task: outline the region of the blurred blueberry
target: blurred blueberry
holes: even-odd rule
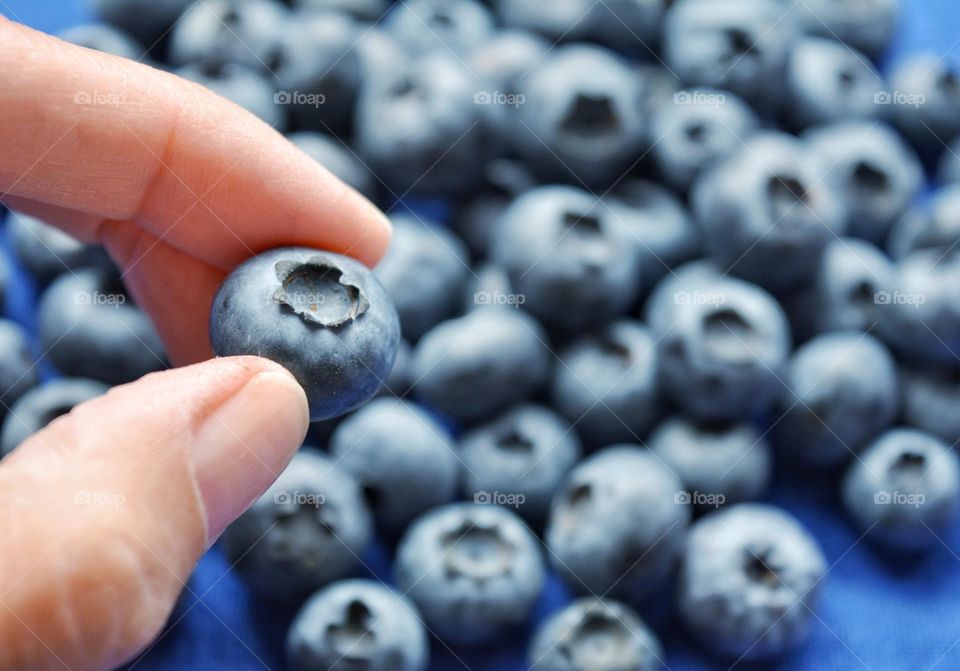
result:
[[[33,434],[40,431],[57,418],[69,413],[74,406],[108,392],[108,386],[98,381],[80,378],[60,378],[25,391],[11,406],[3,421],[2,432],[0,432],[0,454],[7,455]],[[17,343],[9,343],[15,347]]]
[[[960,134],[960,73],[957,64],[950,59],[931,52],[923,52],[912,56],[897,65],[890,76],[891,91],[883,100],[894,105],[894,113],[898,127],[924,156],[938,156],[945,146]]]
[[[38,383],[38,375],[34,358],[30,351],[28,334],[22,327],[12,320],[3,318],[0,322],[0,422],[4,419],[16,401]]]
[[[287,107],[275,103],[275,90],[273,85],[257,71],[247,66],[234,63],[210,63],[184,66],[175,71],[177,75],[201,85],[246,109],[280,132],[285,130],[287,123]]]
[[[34,217],[21,213],[10,211],[6,219],[6,230],[7,240],[14,257],[26,270],[32,274],[40,285],[45,285],[62,273],[91,266],[109,266],[109,259],[104,249],[98,245],[82,243],[63,231]]]
[[[387,11],[390,5],[390,0],[291,0],[291,4],[295,7],[307,10],[335,11],[348,13],[359,19],[374,22],[381,18]]]
[[[501,267],[489,263],[473,268],[473,277],[468,279],[467,287],[464,293],[464,310],[468,311],[487,306],[494,306],[513,305],[519,309],[519,298],[513,291],[512,285],[506,272]]]
[[[953,253],[960,245],[960,184],[950,184],[935,191],[929,201],[922,209],[918,208],[907,212],[892,228],[887,244],[888,251],[893,259],[901,259],[916,250],[929,249],[937,250],[943,253]]]
[[[799,17],[806,32],[838,40],[873,57],[881,55],[886,49],[894,36],[901,0],[859,0],[855,2],[837,2],[837,0],[783,0],[793,4],[793,9],[799,12]]]
[[[407,0],[395,6],[384,21],[384,26],[414,53],[421,53],[436,50],[465,54],[488,40],[494,32],[493,16],[483,4],[474,0]]]
[[[374,176],[346,144],[331,136],[322,133],[307,131],[301,131],[289,134],[287,138],[306,154],[326,168],[338,178],[368,198],[375,199],[378,185]]]
[[[151,47],[162,38],[187,7],[191,5],[192,0],[91,0],[90,5],[93,13],[105,22],[114,26],[129,34],[145,46]],[[139,58],[143,54],[142,50],[135,58]]]
[[[399,343],[393,366],[377,395],[390,395],[398,397],[405,397],[412,387],[414,381],[412,377],[411,370],[412,346],[405,340],[401,339]]]
[[[960,373],[959,369],[906,367],[900,370],[903,390],[903,418],[906,423],[936,436],[952,446],[960,442]]]
[[[105,53],[138,61],[144,60],[147,54],[143,46],[137,43],[135,39],[128,35],[119,28],[105,24],[93,23],[75,25],[59,34],[60,38],[71,43]]]
[[[937,170],[937,180],[943,184],[960,182],[960,134],[943,149]]]

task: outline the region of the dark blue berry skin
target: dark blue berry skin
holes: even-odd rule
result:
[[[427,635],[419,616],[405,597],[379,582],[368,580],[346,580],[332,584],[313,595],[303,606],[290,627],[286,643],[287,657],[292,671],[426,671],[429,654]]]
[[[494,31],[493,17],[485,6],[475,0],[408,0],[397,5],[384,22],[386,28],[414,54],[438,50],[464,54],[484,43],[491,37]]]
[[[414,404],[394,398],[375,399],[339,424],[330,441],[329,450],[339,466],[353,475],[361,486],[379,528],[390,537],[397,537],[414,518],[432,507],[449,502],[454,498],[458,488],[461,463],[454,451],[452,442],[443,426]]]
[[[781,386],[779,376],[789,354],[791,341],[788,323],[781,307],[770,295],[755,285],[731,278],[723,278],[705,269],[682,281],[670,283],[671,275],[664,280],[664,292],[655,289],[654,298],[660,293],[661,306],[650,322],[658,342],[660,378],[663,388],[676,404],[690,414],[701,419],[726,420],[754,418],[770,406]],[[666,290],[676,284],[676,290]]]
[[[608,594],[632,604],[642,601],[667,580],[672,573],[685,536],[690,514],[689,506],[677,503],[676,495],[683,489],[679,480],[650,452],[636,445],[618,445],[604,449],[576,466],[554,498],[544,537],[553,567],[576,594]]]
[[[400,215],[393,218],[393,233],[387,253],[375,269],[374,274],[392,300],[399,317],[403,336],[413,342],[441,322],[457,312],[461,304],[464,288],[470,274],[469,257],[465,244],[446,229],[415,216]]]
[[[893,259],[902,259],[915,250],[932,249],[945,253],[953,252],[960,243],[960,184],[949,184],[936,191],[922,209],[916,208],[906,213],[892,228],[887,244],[887,250]]]
[[[960,376],[956,369],[906,367],[900,370],[903,390],[903,419],[908,424],[937,436],[951,446],[960,442]]]
[[[943,149],[938,165],[936,174],[938,181],[942,184],[949,184],[960,182],[960,136],[957,136],[953,141],[949,143],[948,147]]]
[[[530,190],[516,199],[502,215],[493,244],[492,260],[505,269],[516,292],[524,297],[523,307],[549,327],[561,330],[577,330],[599,325],[625,312],[637,296],[640,265],[637,240],[621,218],[616,216],[604,203],[584,190],[565,186],[545,186]]]
[[[6,216],[6,235],[16,261],[32,274],[39,284],[46,285],[61,273],[90,266],[109,266],[109,260],[105,252],[100,246],[82,243],[59,229],[31,216],[11,211]]]
[[[375,21],[384,15],[389,7],[389,0],[293,0],[291,4],[297,8],[308,10],[320,10],[344,12],[362,20]]]
[[[652,108],[650,120],[650,135],[655,141],[650,150],[650,154],[662,179],[679,192],[686,192],[699,174],[711,164],[738,150],[759,125],[758,117],[743,100],[734,94],[720,89],[693,88],[657,97]]]
[[[826,244],[844,231],[844,211],[838,195],[823,182],[821,165],[814,154],[800,141],[783,133],[770,131],[753,136],[736,152],[703,174],[694,186],[692,197],[693,212],[703,230],[708,253],[720,268],[774,291],[788,290],[809,279]]]
[[[793,516],[773,505],[743,503],[710,513],[692,525],[683,556],[678,597],[680,618],[705,648],[722,658],[747,662],[781,655],[799,646],[808,636],[820,590],[820,584],[827,570],[825,557],[814,539]]]
[[[881,55],[886,49],[893,37],[901,0],[869,0],[857,2],[837,2],[833,0],[781,0],[785,3],[790,3],[792,12],[798,12],[798,17],[807,33],[837,40],[874,58]]]
[[[400,339],[399,320],[387,294],[367,268],[357,261],[340,255],[306,248],[278,248],[261,254],[243,263],[229,275],[215,297],[211,311],[210,336],[214,352],[220,356],[251,354],[266,357],[286,367],[306,390],[312,421],[333,417],[347,412],[371,398],[390,374]]]
[[[678,0],[668,10],[664,23],[663,58],[667,66],[688,85],[716,87],[729,90],[752,102],[765,100],[779,89],[786,61],[796,28],[794,22],[784,19],[783,10],[774,0]]]
[[[286,129],[287,122],[286,107],[275,103],[274,97],[275,91],[274,86],[258,71],[244,65],[226,63],[203,66],[186,66],[177,70],[176,75],[194,82],[243,107],[280,132]]]
[[[779,403],[783,414],[775,429],[781,453],[800,464],[817,468],[832,468],[846,464],[868,441],[891,425],[898,415],[900,388],[895,361],[883,344],[869,334],[848,331],[820,335],[796,350],[784,377],[785,386]]]
[[[898,94],[893,101],[896,124],[922,155],[932,157],[939,156],[943,149],[943,143],[951,141],[960,135],[960,115],[956,114],[960,106],[960,69],[955,62],[931,52],[925,52],[911,57],[895,67],[890,77],[890,89]]]
[[[5,417],[12,406],[31,388],[37,384],[38,378],[34,360],[29,348],[28,333],[14,321],[7,319],[0,319],[0,422]]]
[[[649,329],[639,321],[620,320],[578,338],[560,352],[560,364],[556,366],[551,388],[552,403],[569,421],[574,422],[585,443],[593,449],[620,442],[637,442],[658,418],[660,410],[658,380],[658,350]]]
[[[643,93],[643,81],[617,54],[596,46],[576,44],[558,47],[548,53],[517,85],[523,100],[516,107],[515,121],[510,139],[513,148],[545,180],[562,180],[593,187],[613,183],[636,162],[645,138],[646,120],[639,102]]]
[[[467,500],[496,503],[511,507],[535,529],[542,528],[553,494],[569,471],[580,458],[582,450],[576,430],[569,422],[553,411],[539,405],[526,404],[516,406],[494,419],[471,430],[460,439],[459,448],[463,464],[463,494]]]
[[[258,596],[275,601],[294,601],[302,599],[320,587],[347,576],[356,570],[372,535],[372,521],[358,485],[352,476],[321,452],[303,447],[270,488],[240,517],[227,528],[223,538],[224,549],[239,573]]]
[[[943,543],[941,539],[955,519],[960,498],[960,462],[952,449],[932,435],[914,429],[898,428],[882,434],[863,453],[860,459],[851,465],[843,484],[842,494],[844,506],[857,525],[876,542],[885,548],[903,553],[915,552]]]
[[[392,368],[377,395],[391,395],[397,397],[404,397],[411,390],[414,381],[411,375],[412,346],[406,341],[401,338]]]
[[[64,375],[96,379],[111,385],[126,383],[167,367],[164,346],[149,317],[132,303],[125,293],[122,283],[112,270],[89,268],[60,276],[42,293],[38,307],[38,330],[42,348],[53,365]]]
[[[74,26],[60,33],[59,37],[65,41],[98,51],[134,60],[144,60],[147,51],[131,37],[118,28],[103,24],[91,23]]]
[[[329,135],[310,131],[300,131],[286,135],[288,139],[306,154],[326,168],[338,178],[368,198],[373,199],[377,196],[378,183],[375,177],[346,144]]]
[[[708,510],[716,507],[756,499],[766,491],[772,474],[772,454],[769,442],[749,423],[704,423],[681,416],[675,416],[664,421],[652,433],[647,442],[649,447],[680,480],[685,488],[690,502],[698,508]]]
[[[429,195],[463,193],[481,182],[483,158],[494,151],[484,132],[481,106],[474,103],[476,79],[447,51],[434,51],[416,59],[406,59],[367,77],[356,105],[354,121],[357,151],[373,171],[398,195]]]
[[[585,597],[574,601],[542,623],[533,637],[528,655],[529,670],[534,671],[662,671],[667,669],[663,650],[655,635],[634,610],[614,600]]]
[[[283,4],[269,0],[204,0],[190,6],[176,22],[170,30],[168,57],[171,64],[177,66],[199,63],[238,63],[270,72],[275,68],[274,58],[281,52],[289,23],[289,12]]]
[[[94,14],[106,23],[114,26],[131,35],[143,45],[153,45],[157,40],[161,39],[182,13],[192,4],[193,0],[92,0],[90,4]]]
[[[55,419],[70,412],[74,406],[108,392],[108,387],[98,381],[79,378],[62,378],[28,390],[20,396],[16,402],[12,404],[3,424],[0,434],[0,454],[7,455],[33,434],[44,428]]]
[[[586,19],[592,10],[592,3],[588,0],[571,0],[553,5],[549,5],[533,0],[495,0],[494,6],[500,20],[508,27],[525,29],[541,34],[554,41],[559,39],[576,40],[586,39],[590,34],[592,26]]]
[[[857,119],[873,119],[883,113],[883,107],[877,104],[877,98],[884,86],[882,78],[866,56],[832,39],[814,37],[797,41],[788,57],[785,80],[785,93],[781,115],[791,127],[798,129],[835,121]]]
[[[414,350],[412,365],[412,374],[417,395],[434,408],[458,420],[475,421],[490,417],[501,409],[526,400],[544,385],[550,373],[551,358],[547,336],[540,325],[531,317],[516,309],[505,307],[492,307],[473,311],[462,317],[441,323],[422,338]]]
[[[539,541],[517,515],[500,506],[459,503],[436,508],[416,520],[398,545],[394,569],[397,587],[414,602],[431,632],[440,639],[450,644],[475,645],[487,642],[526,624],[539,597],[545,580],[545,569]]]
[[[922,167],[915,153],[890,126],[872,121],[860,121],[852,120],[813,128],[803,136],[813,151],[822,161],[823,180],[841,199],[847,211],[847,234],[868,240],[881,246],[895,221],[904,213],[918,193],[922,185],[923,175]]]

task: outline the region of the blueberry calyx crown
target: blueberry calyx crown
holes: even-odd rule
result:
[[[369,307],[369,303],[361,288],[344,277],[343,271],[321,255],[303,262],[282,260],[277,262],[275,268],[280,285],[276,290],[273,297],[275,302],[286,306],[308,323],[328,327],[337,327],[354,320],[366,312]]]

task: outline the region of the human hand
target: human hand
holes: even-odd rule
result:
[[[383,254],[390,234],[387,220],[371,205],[249,113],[195,85],[142,65],[70,45],[0,18],[0,62],[5,84],[0,91],[0,200],[10,207],[42,218],[84,240],[102,242],[123,271],[128,288],[153,319],[175,364],[189,366],[149,376],[76,408],[24,443],[0,464],[0,513],[5,519],[5,556],[0,565],[0,669],[104,669],[123,663],[157,635],[201,553],[279,474],[303,439],[308,423],[306,399],[294,379],[276,364],[251,356],[201,362],[211,357],[206,321],[214,294],[228,272],[245,258],[274,246],[295,245],[331,249],[372,264]],[[113,104],[78,104],[78,93]]]

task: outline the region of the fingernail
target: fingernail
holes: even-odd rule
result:
[[[277,371],[256,374],[201,424],[196,433],[193,448],[193,463],[206,514],[208,545],[213,543],[223,530],[266,490],[287,464],[301,444],[310,422],[304,391],[289,374]]]

